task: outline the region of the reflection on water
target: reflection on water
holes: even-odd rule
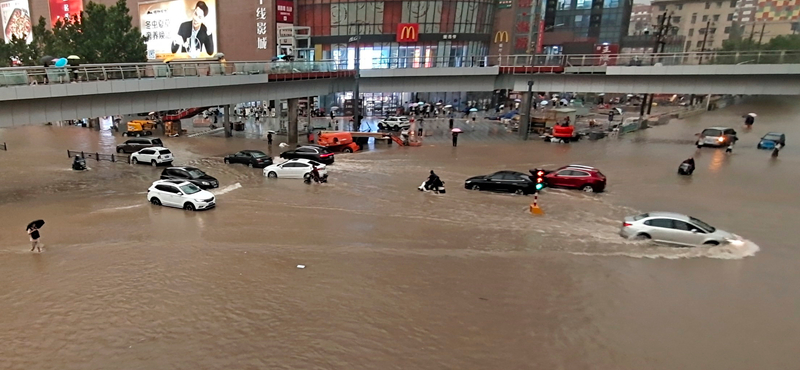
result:
[[[0,131],[13,150],[0,153],[0,257],[0,358],[7,369],[277,368],[542,369],[713,369],[792,368],[800,359],[794,345],[800,341],[796,308],[799,277],[793,231],[800,205],[795,193],[800,158],[790,145],[777,161],[753,147],[765,131],[799,132],[790,122],[800,112],[793,101],[772,99],[714,112],[621,138],[570,144],[466,141],[456,149],[445,143],[413,148],[375,146],[380,150],[337,156],[327,185],[306,185],[301,180],[265,179],[260,170],[222,163],[222,156],[246,148],[270,151],[263,139],[164,138],[179,164],[196,165],[221,181],[215,210],[194,213],[146,204],[146,190],[162,168],[90,161],[93,171],[71,172],[65,150],[110,151],[123,138],[76,127],[27,127]],[[526,211],[532,198],[463,190],[464,178],[503,169],[524,171],[541,166],[553,168],[570,162],[598,166],[610,180],[604,195],[549,188],[538,198],[547,215],[535,218]],[[654,210],[684,212],[752,240],[739,247],[675,248],[623,240],[617,235],[623,216]],[[690,179],[675,174],[678,163],[696,153],[691,141],[696,132],[721,121],[740,122],[741,110],[760,113],[754,131],[742,133],[734,155],[706,147],[696,156],[698,170]],[[24,224],[39,217],[48,221],[42,230],[46,252],[31,255]],[[441,197],[415,190],[432,168],[445,180],[449,192]]]

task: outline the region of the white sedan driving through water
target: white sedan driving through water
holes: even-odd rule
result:
[[[271,165],[264,168],[263,171],[264,176],[271,178],[291,178],[302,179],[311,172],[313,166],[317,168],[320,176],[325,176],[327,173],[326,165],[316,161],[302,158],[294,158],[281,163]]]

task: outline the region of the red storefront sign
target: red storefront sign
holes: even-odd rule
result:
[[[543,49],[543,45],[545,26],[545,22],[541,20],[538,23],[538,31],[537,38],[536,49],[535,53],[538,54],[542,53]]]
[[[619,53],[619,44],[596,44],[594,50],[596,54],[600,56],[595,64],[598,65],[607,65],[611,66],[616,65],[617,60],[617,56]]]
[[[419,23],[399,23],[397,29],[397,33],[396,42],[417,42],[419,38]]]
[[[285,23],[294,24],[294,2],[291,0],[276,0],[276,23]]]
[[[83,9],[83,4],[82,0],[49,0],[50,14],[51,25],[54,25],[60,19],[68,19],[75,15],[79,16]]]

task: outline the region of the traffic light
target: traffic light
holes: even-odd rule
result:
[[[536,183],[535,187],[536,191],[539,191],[543,189],[545,185],[544,183],[544,179],[545,171],[538,169],[537,169],[535,173],[536,177]]]

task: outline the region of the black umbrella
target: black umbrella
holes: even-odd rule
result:
[[[43,65],[47,65],[51,63],[55,58],[51,56],[44,56],[38,61]]]
[[[26,228],[26,230],[30,229],[31,227],[35,227],[36,229],[40,229],[45,223],[45,221],[43,220],[38,220],[30,222]]]

